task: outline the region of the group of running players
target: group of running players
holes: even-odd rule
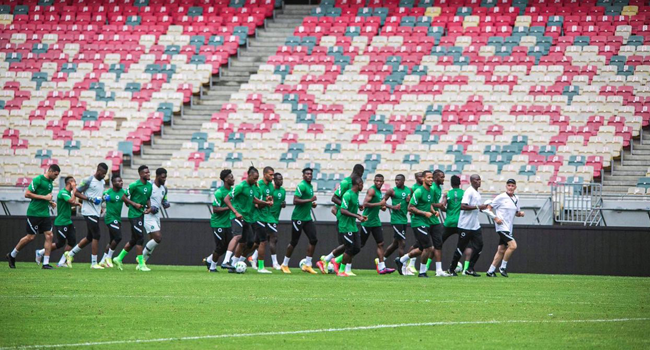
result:
[[[376,244],[376,269],[379,274],[389,274],[397,270],[399,274],[426,277],[431,263],[435,261],[436,277],[456,276],[460,273],[471,276],[480,276],[473,270],[484,246],[478,212],[484,212],[493,219],[500,240],[499,246],[487,276],[496,277],[497,264],[501,275],[507,277],[507,263],[517,246],[512,233],[514,217],[524,215],[515,192],[517,183],[511,179],[507,181],[506,191],[491,201],[483,202],[480,194],[481,178],[477,174],[470,177],[470,187],[463,192],[459,176],[451,176],[451,189],[443,194],[444,172],[440,170],[415,173],[415,184],[410,188],[405,186],[406,178],[402,174],[395,176],[395,186],[382,193],[385,178],[377,173],[362,202],[358,198],[364,186],[364,167],[357,163],[349,177],[343,179],[331,199],[338,229],[338,246],[314,263],[323,275],[331,271],[342,277],[354,276],[351,262],[372,236]],[[58,267],[71,267],[76,254],[91,243],[91,269],[123,268],[122,261],[132,248],[137,248],[137,271],[150,271],[146,262],[162,239],[160,222],[161,208],[168,208],[166,181],[167,171],[159,167],[152,182],[148,167],[143,165],[138,170],[139,178],[125,190],[120,175],[111,177],[111,188],[104,190],[104,179],[109,167],[100,162],[95,173],[82,181],[78,188],[74,177],[67,177],[54,202],[52,195],[53,182],[61,171],[57,165],[50,166],[46,173],[35,178],[26,190],[25,197],[31,199],[27,212],[27,233],[7,256],[10,268],[15,268],[15,259],[19,251],[41,233],[45,235],[45,248],[36,251],[35,261],[45,269],[53,269],[49,262],[51,250],[65,248]],[[236,185],[232,170],[222,170],[220,175],[223,185],[214,192],[210,224],[215,243],[214,252],[203,260],[209,272],[217,272],[218,262],[223,255],[221,268],[234,273],[237,263],[248,261],[258,273],[272,273],[264,267],[267,242],[274,268],[290,275],[289,262],[303,232],[307,236],[308,245],[304,260],[300,264],[300,270],[315,275],[313,257],[318,240],[312,212],[317,200],[312,184],[313,170],[309,168],[302,169],[303,179],[296,188],[293,198],[293,211],[291,217],[291,238],[282,263],[277,259],[278,224],[281,211],[287,206],[282,174],[267,166],[262,170],[262,179],[257,168],[249,167],[245,180]],[[117,257],[112,257],[121,239],[121,214],[123,205],[127,205],[132,235]],[[71,217],[73,206],[80,206],[87,225],[87,236],[77,243]],[[460,237],[451,263],[446,271],[442,269],[442,244],[455,233]],[[389,210],[394,240],[385,248],[380,211]],[[110,235],[110,241],[104,250],[104,256],[98,261],[100,230],[99,223],[102,214]],[[416,243],[406,250],[406,238],[409,221]],[[385,259],[396,252],[398,256],[394,260],[397,269],[387,267]],[[53,226],[50,217],[50,206],[58,210]],[[417,270],[414,263],[419,256],[421,264]],[[464,255],[465,261],[461,268],[459,262]],[[144,245],[145,233],[150,240]]]

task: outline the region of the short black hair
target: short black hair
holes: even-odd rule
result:
[[[272,171],[274,172],[274,169],[272,167],[268,166],[266,166],[265,168],[264,166],[263,173],[266,174]]]
[[[278,173],[274,173],[274,177],[276,178],[279,177],[283,177],[283,175],[281,173],[277,172]]]
[[[233,172],[229,169],[225,169],[220,172],[220,179],[223,181],[225,181],[225,177],[226,178]]]
[[[161,167],[162,168],[157,168],[156,171],[156,176],[161,176],[159,175],[167,174],[167,170],[166,169]]]
[[[355,164],[353,168],[353,173],[359,175],[357,176],[362,176],[364,173],[365,169],[363,165],[361,164]]]
[[[385,177],[381,174],[376,174],[375,177],[376,179],[378,177],[383,179]]]
[[[102,162],[103,163],[99,163],[97,167],[100,168],[105,171],[108,171],[108,167],[107,164],[106,164]]]
[[[59,174],[61,170],[60,168],[57,164],[53,164],[49,166],[48,170],[50,171],[59,172]]]
[[[351,181],[353,186],[359,184],[359,183],[363,184],[363,181],[362,177],[354,175],[351,179]]]
[[[452,175],[450,182],[451,182],[452,187],[459,187],[461,183],[461,181],[460,177],[456,175]]]
[[[426,170],[421,172],[421,176],[424,177],[429,173],[433,173],[431,172],[432,171]]]
[[[257,173],[259,174],[258,170],[253,166],[250,166],[247,172],[248,175],[255,174],[253,173]]]
[[[444,171],[441,170],[441,169],[437,169],[433,171],[433,175],[436,176],[438,174],[443,173],[444,175]]]
[[[302,174],[305,174],[305,172],[309,171],[313,173],[313,169],[309,167],[307,167],[302,170]]]
[[[68,184],[70,180],[74,180],[74,177],[72,176],[67,176],[66,178],[65,176],[64,183],[67,185]]]
[[[118,179],[122,177],[119,175],[114,175],[111,180],[113,182],[114,182]]]
[[[397,177],[395,178],[400,178],[400,177],[404,179],[405,179],[405,176],[403,174],[399,174],[395,176]]]
[[[140,173],[146,169],[149,169],[148,166],[144,165],[141,165],[138,169],[138,173]]]

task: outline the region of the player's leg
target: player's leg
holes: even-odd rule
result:
[[[227,250],[221,265],[222,268],[232,270],[235,263],[233,259],[234,252],[237,246],[242,234],[243,230],[243,222],[236,219],[232,219],[231,221],[232,237],[228,244]]]
[[[303,222],[296,220],[292,220],[292,227],[291,238],[290,242],[287,247],[284,260],[281,266],[281,270],[285,273],[291,273],[288,266],[289,263],[295,247],[298,243],[300,238]]]
[[[94,266],[101,267],[98,263],[98,258],[100,234],[99,217],[95,216],[88,216],[88,226],[90,231],[92,235],[91,246],[91,268]]]
[[[377,245],[377,265],[379,274],[389,274],[394,272],[395,270],[391,268],[387,268],[385,265],[384,246],[383,228],[380,226],[376,227],[372,227],[370,231]]]
[[[473,233],[473,241],[472,243],[473,247],[472,256],[471,254],[468,270],[474,273],[477,278],[479,275],[475,273],[474,266],[480,257],[484,245],[483,240],[481,229],[480,228]]]
[[[15,259],[20,250],[21,250],[31,242],[33,241],[38,233],[38,222],[39,218],[33,217],[27,217],[26,224],[26,235],[22,238],[19,241],[15,247],[11,252],[6,255],[10,268],[15,268]]]
[[[117,246],[122,240],[121,227],[121,223],[115,221],[108,225],[109,234],[110,240],[105,249],[104,255],[100,263],[102,266],[112,268],[113,266],[112,258]]]
[[[316,227],[313,221],[302,222],[302,229],[308,239],[308,244],[306,253],[305,262],[304,266],[302,267],[302,271],[312,274],[317,274],[317,272],[313,269],[313,265],[312,261],[316,246],[318,242],[317,236],[317,232]],[[326,271],[324,270],[321,272],[326,273]]]
[[[150,271],[146,265],[144,261],[143,255],[144,245],[145,230],[144,225],[144,216],[141,216],[138,220],[137,224],[139,225],[139,232],[140,234],[138,238],[135,243],[135,247],[137,255],[136,260],[138,264],[135,269],[144,272]]]
[[[267,233],[267,224],[258,221],[253,225],[256,225],[256,238],[259,242],[259,245],[256,250],[257,254],[257,267],[258,273],[271,273],[271,271],[267,270],[264,265],[265,261],[265,252],[268,238]]]
[[[233,258],[233,265],[240,261],[244,260],[243,254],[249,244],[249,239],[251,247],[254,243],[254,233],[252,233],[252,228],[250,224],[244,221],[242,224],[242,233],[236,246],[234,251]],[[251,231],[249,234],[249,230]]]
[[[393,235],[393,240],[389,246],[386,249],[384,253],[384,258],[388,257],[397,250],[399,256],[403,255],[406,236],[405,238],[405,229],[406,225],[394,224],[396,225],[392,225]]]
[[[88,216],[83,216],[86,223],[87,229],[87,235],[70,251],[68,253],[66,257],[66,262],[68,267],[72,267],[72,263],[76,254],[79,253],[82,249],[93,241],[95,226],[97,223],[95,218]],[[91,269],[96,264],[95,260],[95,264],[91,264]],[[96,255],[92,254],[94,255],[96,260]],[[95,222],[91,221],[95,220]]]
[[[267,231],[269,248],[271,255],[274,270],[281,270],[281,267],[279,263],[278,264],[276,247],[278,239],[278,233],[277,224],[273,223],[267,223]]]
[[[516,241],[510,232],[499,231],[500,240],[497,252],[488,272],[488,277],[495,277],[494,270],[495,272],[497,264],[501,261],[501,265],[499,269],[500,274],[505,277],[509,277],[506,270],[509,259],[517,248],[517,243]]]
[[[495,272],[498,265],[502,260],[504,256],[505,252],[507,248],[507,244],[506,242],[502,242],[501,238],[498,247],[497,245],[497,250],[494,257],[492,262],[486,274],[487,277],[496,277],[496,276]]]
[[[430,233],[432,238],[433,246],[434,250],[433,251],[435,263],[436,273],[436,277],[449,277],[450,275],[443,271],[442,266],[442,257],[443,235],[443,227],[441,224],[430,226]]]
[[[145,264],[157,246],[161,243],[162,239],[161,227],[159,218],[152,219],[148,220],[145,217],[145,231],[149,234],[150,240],[146,244],[143,251],[143,259]]]
[[[44,232],[43,233],[45,237],[44,250],[45,248],[43,259],[43,263],[42,268],[45,269],[50,269],[54,268],[49,264],[51,249],[52,251],[53,234],[52,230],[52,226],[50,225],[48,230]]]
[[[407,269],[407,263],[412,259],[422,254],[422,252],[426,247],[428,239],[428,229],[425,225],[424,227],[411,227],[417,243],[412,246],[410,251],[400,257],[395,258],[395,262],[398,268],[398,272],[402,275],[408,274]]]
[[[51,247],[51,252],[52,252],[61,247],[66,247],[67,238],[68,232],[68,226],[74,226],[69,225],[67,226],[54,226],[54,233],[55,231],[54,237],[57,242],[52,242]],[[36,258],[35,259],[37,264],[40,265],[42,261],[45,254],[45,248],[35,251]],[[61,258],[62,261],[65,262],[65,251]],[[60,261],[57,267],[62,267]]]
[[[117,257],[113,259],[113,263],[121,270],[123,269],[122,264],[123,260],[133,247],[137,245],[138,242],[144,234],[142,226],[142,217],[136,218],[129,219],[130,223],[131,231],[131,237]]]
[[[471,250],[470,244],[471,242],[471,231],[459,229],[459,236],[456,249],[451,263],[449,267],[449,271],[454,272],[458,264],[463,255],[468,249]],[[469,261],[469,256],[471,253],[467,256],[465,263],[465,267],[464,265],[463,272],[468,267]],[[451,274],[454,275],[454,273]]]

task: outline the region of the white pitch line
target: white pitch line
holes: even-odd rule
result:
[[[596,323],[621,322],[650,321],[650,318],[619,318],[617,319],[594,319],[572,320],[512,320],[500,321],[496,320],[488,321],[444,321],[434,322],[393,324],[335,328],[272,332],[246,333],[177,337],[149,339],[122,340],[110,341],[61,344],[29,345],[25,345],[10,347],[0,347],[0,350],[45,348],[79,347],[126,344],[132,344],[194,340],[214,339],[225,338],[235,338],[265,336],[290,335],[320,333],[383,329],[388,328],[420,327],[435,326],[464,325],[501,324],[533,324],[556,323]]]

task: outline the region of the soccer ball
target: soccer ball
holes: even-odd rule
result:
[[[330,264],[332,263],[328,264],[327,269],[328,274],[336,274],[335,268],[334,264]]]
[[[235,264],[235,270],[237,273],[242,274],[246,272],[247,268],[246,262],[240,261]]]
[[[299,263],[299,267],[302,269],[306,264],[306,259],[302,259]]]
[[[456,273],[461,273],[463,270],[463,265],[459,262],[458,262],[456,267],[455,270]]]

